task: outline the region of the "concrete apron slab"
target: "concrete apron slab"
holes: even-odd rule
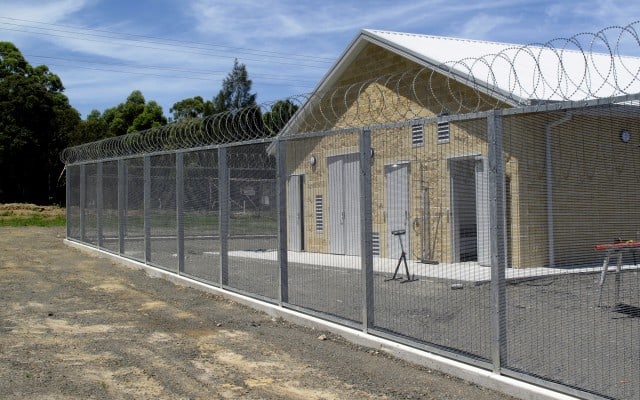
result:
[[[479,284],[491,282],[491,268],[474,262],[448,263],[428,264],[413,260],[407,260],[410,275],[419,278],[426,278],[441,279],[470,284]],[[341,255],[321,253],[288,251],[288,258],[289,264],[303,264],[308,265],[352,269],[361,269],[361,258],[357,256]],[[518,269],[514,268],[507,268],[505,277],[508,281],[532,279],[556,275],[592,273],[599,273],[603,270],[601,266],[595,267],[557,268],[547,268],[543,267]],[[247,251],[229,251],[229,257],[247,258],[277,262],[277,252],[273,250]],[[399,261],[397,260],[373,256],[374,272],[392,276]],[[621,270],[628,270],[639,269],[639,265],[622,265]],[[406,277],[403,263],[398,270],[398,278]],[[610,272],[615,271],[615,265],[609,267]],[[293,265],[288,268],[296,268]]]

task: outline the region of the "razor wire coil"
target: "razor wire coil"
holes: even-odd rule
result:
[[[61,152],[60,158],[65,164],[142,154],[202,147],[268,138],[283,132],[290,134],[359,127],[425,117],[424,110],[430,110],[434,115],[471,113],[507,107],[525,106],[535,101],[574,101],[607,98],[622,95],[640,93],[640,57],[622,55],[625,50],[637,54],[640,49],[639,20],[625,26],[611,26],[594,33],[582,32],[568,38],[556,38],[545,43],[508,47],[501,51],[476,58],[467,58],[446,62],[436,66],[423,67],[377,76],[368,80],[287,98],[285,101],[264,103],[238,110],[225,112],[202,118],[183,119],[166,125],[68,148]],[[294,107],[299,110],[292,117]]]

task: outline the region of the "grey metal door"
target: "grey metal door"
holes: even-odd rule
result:
[[[336,254],[360,255],[360,198],[359,175],[359,154],[348,154],[328,158],[329,216],[330,252]]]
[[[289,178],[287,188],[287,223],[289,228],[288,231],[288,250],[295,251],[303,251],[303,237],[304,233],[303,222],[303,198],[302,194],[303,182],[303,175],[291,175]]]
[[[399,259],[401,254],[400,237],[402,241],[408,257],[410,253],[409,204],[408,173],[409,163],[395,164],[385,166],[386,198],[387,235],[388,252],[387,257],[395,259]],[[398,230],[404,230],[406,234],[399,236],[391,233]]]
[[[475,167],[476,218],[477,234],[477,251],[478,263],[485,266],[491,266],[490,250],[491,246],[490,239],[490,223],[489,200],[489,184],[488,163],[486,158],[482,157],[476,160]]]

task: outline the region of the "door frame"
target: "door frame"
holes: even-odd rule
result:
[[[489,266],[491,259],[490,232],[488,186],[488,165],[487,158],[477,152],[476,154],[461,155],[451,156],[447,158],[447,166],[449,174],[450,194],[451,226],[451,252],[452,262],[460,262],[460,244],[458,239],[460,226],[458,224],[458,219],[456,203],[455,177],[452,172],[454,163],[459,162],[473,162],[473,173],[474,181],[473,188],[475,199],[475,209],[473,210],[476,223],[476,239],[477,261],[480,265]]]
[[[304,182],[304,174],[291,174],[288,179],[287,190],[287,223],[289,231],[287,237],[287,244],[288,250],[295,251],[302,251],[305,249],[304,242]]]
[[[411,254],[410,215],[411,206],[410,201],[410,189],[409,185],[410,179],[410,161],[403,160],[384,165],[383,171],[384,173],[385,197],[386,203],[386,224],[387,230],[386,234],[387,246],[387,258],[397,259],[401,256],[398,240],[391,232],[398,229],[405,229],[405,234],[402,238],[404,248],[407,256]],[[390,203],[390,190],[388,178],[388,173],[392,171],[398,171],[401,169],[405,170],[405,179],[398,183],[405,185],[402,189],[405,193],[405,198],[400,200],[404,203],[405,222],[401,228],[398,223],[392,226]]]

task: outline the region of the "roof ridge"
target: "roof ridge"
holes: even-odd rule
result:
[[[378,33],[398,35],[418,37],[439,39],[456,41],[465,42],[480,43],[491,44],[506,45],[515,46],[527,46],[522,44],[501,42],[485,40],[475,39],[456,37],[414,33],[406,32],[392,31],[373,29],[363,29],[363,31],[374,33]]]
[[[586,54],[601,55],[618,58],[627,59],[640,59],[640,56],[617,54],[612,54],[594,51],[595,52],[590,52],[587,50],[581,51],[576,48],[564,48],[551,46],[547,46],[543,43],[533,43],[523,44],[502,42],[485,40],[435,35],[414,33],[393,31],[373,29],[363,29],[363,31],[376,35],[377,34],[382,34],[413,37],[435,39],[447,41],[452,41],[464,43],[471,43],[497,45],[505,47],[503,51],[509,48],[518,49],[527,48],[531,48],[548,50],[562,52],[581,53]]]

